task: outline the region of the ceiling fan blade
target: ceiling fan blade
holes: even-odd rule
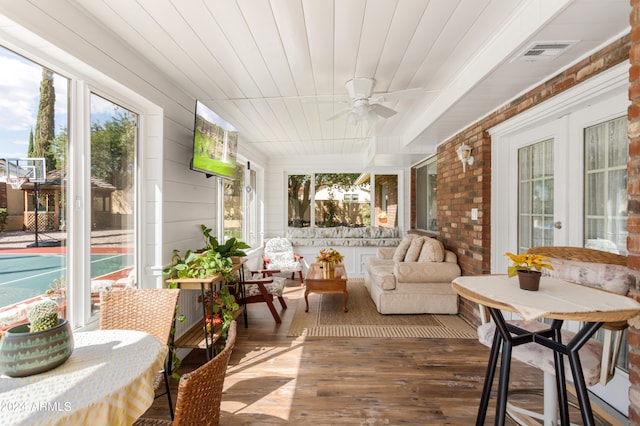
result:
[[[377,92],[373,94],[374,98],[372,98],[377,100],[381,98],[385,101],[394,101],[414,99],[422,95],[428,93],[437,92],[440,90],[427,90],[420,88],[413,88],[409,89],[387,92]]]
[[[351,108],[346,108],[348,109],[344,109],[327,118],[327,122],[328,121],[334,120],[340,117],[345,115],[351,111]]]
[[[375,104],[371,105],[371,111],[372,111],[376,114],[384,118],[389,118],[396,114],[398,112],[381,104]]]

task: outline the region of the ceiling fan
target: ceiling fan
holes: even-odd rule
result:
[[[384,96],[391,96],[406,92],[412,92],[421,89],[410,89],[406,91],[389,92],[373,97],[373,89],[375,84],[375,80],[371,78],[354,78],[349,80],[344,84],[350,99],[350,106],[328,118],[328,120],[333,120],[339,117],[346,115],[346,119],[349,124],[356,125],[364,120],[371,123],[379,117],[386,118],[390,118],[398,112],[381,104],[386,100]]]

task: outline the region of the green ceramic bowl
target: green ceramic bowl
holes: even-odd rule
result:
[[[33,333],[29,331],[29,323],[19,325],[11,328],[5,332],[0,341],[0,372],[11,377],[23,377],[48,371],[64,363],[70,356],[74,348],[73,336],[70,325],[66,319],[59,318],[58,325],[46,330]]]

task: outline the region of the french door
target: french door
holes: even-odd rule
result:
[[[627,123],[626,117],[628,104],[624,71],[620,70],[601,78],[610,85],[611,92],[605,96],[599,91],[588,103],[584,101],[588,90],[583,88],[574,96],[575,104],[571,106],[571,97],[556,100],[556,104],[542,105],[490,130],[492,138],[492,273],[505,273],[508,264],[505,252],[525,251],[530,247],[545,245],[584,246],[626,254],[627,216],[627,179],[626,175],[628,154]],[[597,385],[589,389],[623,414],[627,414],[629,386],[625,346],[621,362],[613,380],[605,386]],[[574,328],[575,324],[568,323],[566,328]]]

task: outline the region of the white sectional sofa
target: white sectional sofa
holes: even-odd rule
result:
[[[368,260],[365,277],[365,285],[380,314],[458,314],[458,297],[451,287],[452,280],[461,275],[456,254],[444,248],[441,242],[433,238],[413,235],[407,235],[396,248],[378,248],[377,257]]]

